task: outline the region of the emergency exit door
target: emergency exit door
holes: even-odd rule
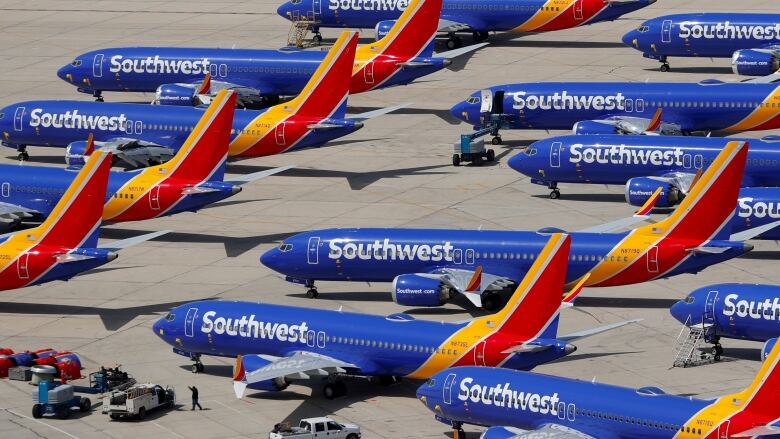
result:
[[[574,7],[574,16],[575,20],[584,20],[583,5],[584,0],[576,0]]]

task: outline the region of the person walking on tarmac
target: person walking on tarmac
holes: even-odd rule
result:
[[[192,407],[191,411],[194,411],[196,406],[201,410],[203,410],[202,406],[199,404],[198,399],[198,391],[197,387],[193,386],[188,386],[192,393]]]

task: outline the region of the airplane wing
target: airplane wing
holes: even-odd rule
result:
[[[28,218],[39,212],[33,209],[29,209],[22,206],[8,203],[0,202],[0,223],[4,223],[8,224],[15,223],[23,219]]]
[[[632,226],[650,219],[650,214],[658,200],[663,189],[659,187],[648,199],[643,206],[638,209],[632,217],[625,218],[580,230],[580,232],[595,233],[606,233]]]
[[[232,178],[224,182],[239,185],[243,185],[249,183],[274,175],[288,170],[297,167],[294,165],[290,165],[257,172],[239,176]]]
[[[383,115],[393,112],[399,109],[404,108],[410,105],[409,103],[406,103],[383,108],[371,111],[348,116],[347,119],[350,120],[360,122]]]
[[[165,230],[141,235],[121,240],[114,241],[107,243],[98,245],[98,248],[116,251],[140,244],[171,232],[170,230]]]
[[[754,238],[762,234],[771,230],[780,225],[780,221],[773,222],[745,230],[731,235],[729,239],[731,241],[746,241]]]
[[[597,119],[590,121],[593,122],[613,126],[618,133],[630,135],[682,135],[682,128],[681,124],[674,122],[665,120],[660,107],[650,119],[643,117],[629,116],[621,114],[607,117],[603,119]]]
[[[298,351],[287,357],[278,358],[254,370],[236,374],[234,378],[234,388],[237,398],[241,398],[247,386],[254,383],[282,377],[290,379],[306,379],[312,376],[326,376],[332,373],[344,373],[346,368],[359,368],[356,365],[330,357],[309,352]],[[240,356],[237,360],[237,365],[243,361]]]
[[[96,147],[102,150],[110,152],[119,160],[134,168],[140,168],[167,162],[174,156],[176,151],[173,147],[173,139],[158,139],[159,141],[152,142],[128,137],[117,137],[106,141],[94,142]]]
[[[459,32],[470,30],[474,29],[474,26],[465,22],[466,21],[459,18],[455,18],[451,17],[449,18],[440,18],[438,28],[438,32],[446,33]]]
[[[601,431],[598,436],[592,436],[571,428],[557,424],[545,424],[534,430],[523,430],[512,427],[492,427],[483,433],[482,438],[487,439],[534,439],[538,438],[553,439],[595,439],[600,438],[613,439],[617,437],[610,433],[606,432],[602,436]]]
[[[490,289],[500,289],[511,285],[515,282],[507,277],[490,274],[483,272],[481,265],[475,270],[467,270],[455,268],[446,268],[440,269],[434,272],[420,275],[426,277],[438,279],[464,296],[477,307],[482,307],[481,296],[484,291]]]
[[[628,325],[638,323],[645,319],[633,319],[593,328],[557,337],[557,339],[568,342],[592,336]]]
[[[263,96],[272,95],[270,87],[266,87],[260,84],[244,85],[222,81],[211,80],[209,90],[205,93],[197,94],[201,104],[206,105],[210,104],[212,98],[216,96],[221,90],[229,90],[234,91],[237,95],[237,106],[242,107],[254,106],[263,104]]]

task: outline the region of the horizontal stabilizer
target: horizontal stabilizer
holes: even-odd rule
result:
[[[414,68],[427,67],[433,65],[433,63],[431,62],[407,61],[409,62],[405,62],[397,63],[396,66],[404,68]]]
[[[749,229],[730,235],[730,241],[744,241],[748,240],[753,239],[758,236],[771,230],[780,225],[780,221],[777,221]]]
[[[143,243],[144,242],[151,240],[171,232],[170,230],[154,232],[134,237],[99,245],[98,248],[114,251],[120,250]]]
[[[708,246],[697,246],[699,247],[689,248],[685,249],[686,252],[696,254],[720,254],[725,252],[730,249],[730,247]]]
[[[55,257],[57,263],[65,263],[81,261],[95,258],[94,256],[84,255],[82,254],[66,253],[64,254],[60,254]]]
[[[210,193],[219,191],[217,189],[204,186],[189,186],[182,189],[182,195],[193,195]]]
[[[769,436],[775,436],[780,435],[780,427],[772,426],[757,426],[745,431],[730,435],[735,438],[746,437]]]
[[[532,342],[514,346],[507,349],[501,352],[502,354],[525,353],[535,353],[545,351],[553,347],[551,344],[537,344]]]
[[[645,319],[633,319],[635,320],[630,320],[607,325],[599,327],[581,331],[557,337],[559,340],[563,341],[568,342],[583,338],[588,337],[625,326],[630,324],[639,323]]]
[[[344,126],[339,124],[327,123],[318,123],[314,124],[311,124],[307,125],[306,129],[320,131],[337,129],[339,128],[343,128]]]
[[[296,165],[288,165],[290,166],[285,166],[257,172],[244,175],[233,178],[225,183],[241,185],[253,182],[276,174],[292,169],[296,167]]]
[[[401,104],[379,109],[354,115],[347,116],[347,119],[353,121],[358,121],[358,122],[370,119],[387,114],[406,107],[410,105],[409,102],[405,104]]]

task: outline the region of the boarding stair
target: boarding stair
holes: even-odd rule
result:
[[[714,331],[714,324],[707,321],[706,317],[702,318],[701,323],[693,324],[689,315],[677,338],[674,356],[673,367],[680,367],[684,368],[697,366],[714,362],[716,360],[714,355],[710,354],[707,350],[701,348],[711,338],[710,336]]]
[[[321,41],[321,37],[318,32],[315,33],[315,37],[311,40],[307,40],[308,33],[316,27],[317,21],[314,12],[310,11],[304,16],[298,10],[295,10],[290,18],[291,20],[291,26],[289,31],[287,44],[292,47],[301,48],[310,47],[319,44]]]

